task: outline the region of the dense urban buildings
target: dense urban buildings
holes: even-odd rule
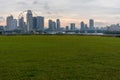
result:
[[[54,19],[56,20],[49,19],[48,22],[48,27],[49,28],[45,27],[45,17],[40,15],[34,16],[36,15],[32,15],[34,14],[31,10],[27,10],[25,15],[27,16],[23,16],[19,17],[18,21],[17,19],[13,19],[15,18],[11,15],[6,18],[6,26],[5,28],[1,28],[0,31],[4,32],[2,33],[11,34],[36,34],[36,33],[39,34],[49,34],[53,33],[51,34],[66,33],[89,33],[104,32],[106,30],[113,31],[111,30],[115,31],[113,30],[118,31],[116,30],[120,31],[120,27],[119,24],[115,25],[108,26],[108,28],[96,28],[95,25],[94,19],[89,19],[89,24],[87,24],[83,21],[81,21],[79,26],[76,25],[76,23],[70,23],[69,26],[61,26],[62,23],[61,23],[60,19]]]

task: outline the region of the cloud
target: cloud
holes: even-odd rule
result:
[[[19,2],[16,4],[21,5],[26,5],[28,3],[24,2]]]
[[[120,1],[118,0],[10,0],[12,1],[5,0],[1,0],[0,3],[3,3],[0,6],[0,11],[1,11],[0,15],[2,16],[3,15],[7,15],[14,12],[21,12],[25,10],[29,9],[37,11],[42,15],[48,18],[64,18],[68,19],[66,18],[78,19],[76,20],[83,18],[90,19],[88,18],[93,18],[97,20],[102,20],[107,22],[108,21],[110,22],[108,23],[114,22],[118,23],[118,20],[120,16],[119,17],[120,13],[120,5],[119,7]],[[108,24],[106,23],[102,25]],[[12,14],[15,15],[17,14]],[[118,15],[117,17],[115,16]],[[98,16],[95,16],[96,15]]]
[[[33,4],[38,4],[38,2],[37,1],[33,1]]]
[[[96,27],[104,27],[105,25],[109,25],[109,23],[105,22],[100,21],[102,22],[98,22],[96,21],[95,23]]]

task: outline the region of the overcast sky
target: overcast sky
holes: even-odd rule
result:
[[[12,14],[17,18],[20,12],[30,9],[34,11],[38,14],[42,16],[45,16],[46,20],[51,19],[60,18],[62,20],[63,24],[62,24],[63,26],[68,25],[69,25],[70,22],[75,22],[77,25],[78,26],[81,21],[86,21],[84,22],[88,23],[88,19],[94,19],[96,23],[96,26],[104,26],[110,24],[116,23],[120,23],[120,1],[118,0],[0,0],[0,18],[3,17],[5,17],[11,14]]]

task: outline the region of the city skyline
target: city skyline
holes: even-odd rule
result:
[[[35,12],[31,10],[25,10],[27,11],[23,11],[19,17],[19,19],[15,19],[13,15],[8,16],[6,17],[6,21],[7,25],[5,26],[0,26],[0,30],[2,34],[62,34],[60,33],[65,34],[63,33],[67,34],[71,34],[86,33],[100,33],[104,34],[102,33],[107,32],[109,33],[109,31],[112,32],[119,32],[120,30],[120,24],[113,24],[109,26],[103,27],[99,28],[101,27],[94,27],[96,26],[95,24],[95,20],[93,19],[89,19],[89,23],[87,23],[83,21],[80,22],[78,27],[77,25],[76,27],[76,23],[72,22],[69,23],[69,26],[67,25],[63,27],[62,25],[61,27],[62,22],[61,24],[61,19],[58,18],[54,21],[53,19],[49,19],[48,21],[48,25],[49,26],[45,27],[45,18],[44,16],[36,15],[37,16],[33,15],[37,13],[33,13]],[[25,16],[22,15],[25,14]]]
[[[89,23],[88,19],[95,19],[96,22],[95,23],[97,27],[103,27],[112,23],[119,23],[120,19],[120,13],[119,8],[120,10],[119,4],[120,2],[117,0],[100,0],[74,0],[74,3],[73,0],[62,0],[58,1],[52,0],[38,0],[40,1],[34,0],[20,0],[14,1],[16,0],[11,0],[10,2],[6,0],[2,1],[0,1],[2,4],[1,3],[0,8],[1,14],[0,12],[0,17],[2,20],[2,17],[7,18],[5,17],[11,14],[15,16],[15,18],[17,18],[20,12],[24,11],[25,10],[31,9],[37,11],[39,14],[40,15],[45,17],[45,27],[47,24],[48,19],[52,19],[55,20],[57,18],[61,19],[62,26],[70,25],[68,24],[72,22],[77,24],[75,25],[78,26],[81,21],[83,21],[88,24]],[[5,22],[0,23],[3,24],[5,24]],[[96,4],[99,3],[99,5]]]
[[[56,21],[55,21],[51,19],[48,20],[48,28],[45,28],[45,20],[44,18],[46,17],[42,16],[34,16],[33,13],[35,13],[31,10],[26,10],[28,11],[24,11],[21,15],[20,17],[19,15],[19,19],[15,19],[13,15],[7,16],[6,21],[7,25],[5,26],[3,30],[8,31],[8,32],[11,31],[13,32],[16,31],[16,30],[21,32],[22,33],[28,33],[41,32],[48,31],[46,32],[53,31],[60,33],[58,32],[63,31],[73,31],[73,32],[77,30],[81,30],[83,31],[88,30],[92,31],[90,30],[94,31],[96,29],[98,28],[95,28],[94,19],[89,19],[89,24],[82,25],[82,23],[79,24],[79,29],[77,25],[76,27],[76,23],[73,23],[71,22],[68,27],[69,29],[66,28],[65,30],[65,28],[67,25],[63,28],[61,25],[61,21],[60,19],[56,19]],[[25,16],[22,15],[25,13]],[[84,29],[81,28],[85,27],[84,28]],[[84,23],[83,20],[82,22]],[[87,26],[88,25],[90,26]]]

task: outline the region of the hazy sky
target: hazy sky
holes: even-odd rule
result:
[[[63,26],[67,25],[71,22],[75,22],[77,25],[78,26],[81,21],[86,21],[84,22],[88,23],[88,19],[93,18],[91,19],[95,19],[96,23],[96,26],[102,26],[114,23],[120,23],[120,1],[118,0],[0,0],[0,18],[5,17],[11,14],[12,14],[17,18],[20,12],[30,9],[34,11],[38,14],[42,16],[45,16],[47,22],[48,19],[53,19],[60,18],[63,24],[61,25]]]

